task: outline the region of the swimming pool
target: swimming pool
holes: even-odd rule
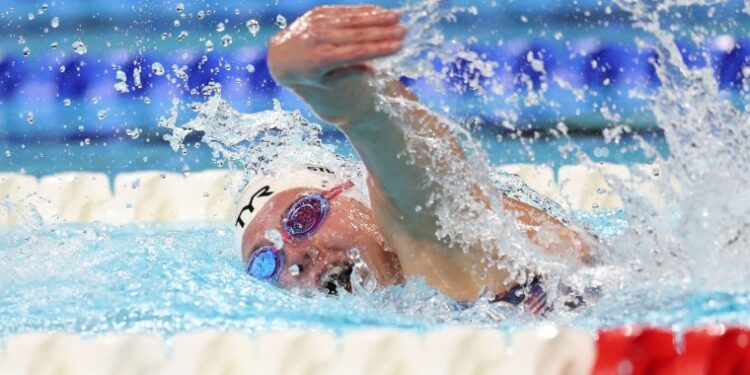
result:
[[[11,37],[2,42],[10,53],[0,56],[1,109],[0,156],[0,338],[9,354],[0,358],[0,369],[32,372],[77,367],[104,352],[99,369],[109,373],[119,362],[150,363],[149,372],[186,373],[206,355],[226,359],[239,374],[250,368],[289,373],[330,372],[379,361],[393,366],[374,373],[412,373],[429,363],[458,374],[486,363],[485,372],[539,373],[586,373],[595,363],[598,373],[655,373],[654,363],[679,374],[678,362],[701,358],[706,368],[734,362],[740,374],[748,354],[748,332],[738,327],[750,325],[746,185],[750,183],[747,120],[747,49],[740,38],[748,24],[739,1],[617,2],[610,4],[423,2],[383,4],[401,8],[406,23],[425,32],[412,37],[404,54],[377,62],[379,67],[398,76],[431,108],[455,122],[451,130],[463,135],[473,167],[494,177],[501,189],[520,186],[500,170],[518,175],[533,189],[561,203],[570,217],[600,236],[604,261],[588,270],[572,269],[558,260],[536,257],[528,246],[510,249],[524,261],[536,261],[574,286],[603,290],[582,309],[557,309],[542,320],[514,307],[480,302],[467,310],[418,280],[372,293],[339,296],[299,295],[247,278],[228,225],[242,173],[230,168],[254,166],[289,149],[287,159],[322,158],[333,163],[332,150],[356,165],[345,139],[328,125],[309,123],[314,117],[298,99],[274,84],[265,65],[264,40],[313,3],[256,5],[229,2],[220,7],[190,2],[170,4],[97,4],[86,14],[84,4],[11,4],[0,19]],[[454,231],[481,227],[482,220],[455,224]],[[71,334],[33,336],[28,333],[52,331]],[[664,327],[643,331],[630,325]],[[732,20],[730,28],[719,24],[724,17]],[[513,26],[499,31],[499,21]],[[253,19],[262,27],[253,33]]]

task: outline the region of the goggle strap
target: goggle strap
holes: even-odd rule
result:
[[[350,181],[345,182],[336,186],[330,190],[322,194],[323,196],[329,200],[333,199],[345,191],[354,187],[354,183],[350,180]]]

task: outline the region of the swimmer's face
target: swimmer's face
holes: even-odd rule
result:
[[[322,225],[309,237],[302,239],[289,239],[284,241],[283,247],[285,262],[278,280],[278,286],[289,289],[316,289],[328,292],[334,292],[333,288],[343,288],[352,291],[348,283],[339,281],[349,279],[354,261],[350,255],[350,250],[354,248],[359,250],[361,258],[373,273],[380,287],[392,285],[401,281],[402,277],[397,257],[392,253],[386,251],[385,243],[372,216],[370,209],[357,200],[340,195],[330,201],[330,209]],[[242,252],[243,262],[247,263],[252,253],[264,246],[273,244],[266,237],[267,230],[274,230],[281,234],[285,233],[282,220],[293,203],[304,194],[321,191],[316,189],[299,188],[278,192],[265,204],[245,230],[242,241]]]

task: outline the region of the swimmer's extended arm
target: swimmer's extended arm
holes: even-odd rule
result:
[[[439,118],[418,103],[411,93],[398,81],[390,81],[385,90],[385,97],[399,104],[403,110],[402,116],[391,117],[376,109],[379,92],[370,84],[376,73],[366,64],[369,60],[395,53],[400,49],[405,30],[398,23],[398,14],[375,6],[338,6],[316,8],[300,18],[286,31],[274,37],[269,48],[269,66],[276,80],[302,97],[320,117],[338,126],[347,136],[367,167],[370,178],[368,182],[374,215],[386,239],[397,253],[406,274],[423,276],[431,284],[447,295],[460,300],[474,300],[482,286],[488,285],[498,294],[506,289],[507,274],[494,267],[482,266],[482,252],[478,249],[462,252],[451,249],[436,237],[437,215],[426,203],[429,196],[428,155],[416,153],[414,161],[404,152],[407,148],[407,131],[417,132],[427,143],[432,139],[445,141],[454,154],[461,155],[462,151]],[[520,220],[532,226],[555,225],[573,242],[578,242],[576,236],[539,210],[519,202],[506,199],[506,208],[516,211]],[[486,198],[477,189],[468,193],[481,202]],[[413,145],[412,149],[420,150],[420,145]]]

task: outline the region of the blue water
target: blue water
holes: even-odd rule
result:
[[[381,291],[372,296],[346,295],[335,297],[321,295],[299,296],[245,276],[240,258],[232,241],[230,228],[221,226],[136,225],[116,227],[94,225],[34,226],[2,232],[0,236],[0,310],[0,341],[16,333],[44,330],[73,332],[88,336],[109,332],[154,333],[169,336],[177,332],[201,329],[231,330],[255,333],[285,327],[314,327],[337,332],[366,327],[395,327],[421,331],[456,323],[493,327],[509,330],[540,323],[539,319],[527,316],[514,307],[482,305],[464,311],[455,309],[451,301],[418,281]],[[572,314],[557,316],[556,322],[586,329],[635,322],[658,324],[679,328],[707,322],[750,322],[750,294],[700,292],[680,293],[653,301],[644,290],[641,298],[620,298],[634,291],[627,285],[620,290],[606,291],[602,300]],[[607,236],[615,235],[626,226],[621,212],[581,215],[595,232]]]
[[[107,2],[55,1],[46,13],[37,13],[38,4],[12,1],[0,10],[0,46],[6,52],[0,53],[0,172],[21,172],[39,176],[66,171],[95,171],[110,174],[149,169],[183,172],[217,167],[207,147],[195,148],[198,138],[189,141],[187,154],[175,153],[162,141],[156,119],[167,112],[174,96],[196,102],[205,98],[189,91],[212,81],[223,83],[223,94],[239,111],[252,112],[270,107],[271,99],[280,99],[285,109],[302,109],[305,117],[313,118],[299,101],[271,82],[264,60],[267,37],[277,31],[272,20],[281,13],[291,20],[312,5],[313,1],[253,3],[232,0],[215,8],[213,15],[200,23],[193,15],[206,4],[189,1],[182,16],[169,4],[138,1]],[[33,223],[0,232],[0,339],[23,331],[56,330],[92,335],[108,332],[155,333],[166,335],[188,330],[214,329],[256,332],[282,327],[315,327],[337,331],[366,327],[397,327],[424,330],[455,323],[513,329],[540,322],[512,306],[479,304],[465,311],[418,280],[368,296],[299,296],[246,277],[228,227],[199,225],[135,225],[120,227],[89,225],[46,226]],[[446,40],[478,39],[468,47],[498,63],[497,80],[507,85],[507,94],[524,95],[559,77],[569,81],[574,89],[587,88],[585,99],[576,101],[570,90],[551,85],[541,106],[518,107],[516,124],[530,137],[496,142],[507,103],[501,100],[483,102],[471,93],[436,93],[415,82],[408,82],[425,103],[461,119],[479,116],[487,126],[474,132],[494,163],[543,163],[554,168],[581,160],[564,156],[567,139],[544,135],[561,120],[577,135],[573,140],[594,162],[645,163],[652,161],[630,135],[610,144],[591,134],[620,122],[602,118],[603,105],[625,118],[624,124],[636,129],[666,157],[665,139],[649,132],[656,124],[645,102],[630,95],[632,90],[653,94],[661,84],[648,60],[655,50],[635,48],[635,38],[654,39],[630,26],[630,15],[609,4],[587,0],[582,2],[479,2],[479,17],[459,17],[457,23],[445,25]],[[590,329],[635,322],[681,328],[709,322],[750,323],[750,296],[742,284],[720,290],[686,290],[681,280],[653,282],[653,274],[608,289],[599,300],[571,313],[557,312],[549,318],[556,323]],[[746,35],[749,18],[736,12],[743,4],[733,0],[710,11],[700,10],[664,15],[665,22],[685,16],[689,25],[708,25],[711,37],[693,45],[689,32],[673,29],[682,56],[690,67],[701,64],[700,52],[707,52],[721,93],[742,109],[747,99],[741,72],[750,65],[750,50],[743,39],[723,50],[717,42],[721,36]],[[602,237],[615,236],[625,228],[623,212],[580,215]],[[185,64],[190,77],[187,87],[169,84],[168,76],[153,76],[148,68],[157,60],[170,72],[171,64]],[[225,48],[218,46],[217,22],[225,20],[235,43]],[[115,93],[112,88],[118,68],[128,74],[131,93]],[[341,136],[325,128],[324,138],[345,155],[352,152]],[[243,24],[250,17],[262,21],[261,35],[251,37]],[[529,67],[528,54],[545,62],[546,78]],[[70,43],[80,39],[88,45],[88,54],[75,55]],[[134,88],[132,76],[138,63],[143,69],[143,87]],[[515,79],[528,74],[534,89],[520,88]],[[61,17],[61,27],[45,31],[53,15]],[[201,38],[212,38],[217,48],[208,54]],[[182,29],[191,33],[183,43],[174,39]],[[144,129],[136,140],[125,130]],[[23,58],[22,48],[29,47],[32,55]],[[465,73],[459,60],[451,68]],[[402,5],[403,1],[389,0],[388,5]],[[50,43],[60,41],[60,48],[50,48]],[[457,6],[472,2],[456,0]]]
[[[19,172],[37,176],[73,171],[101,172],[114,176],[119,173],[143,170],[158,170],[174,172],[193,171],[219,168],[212,157],[210,149],[199,142],[199,137],[189,144],[186,155],[175,152],[159,138],[144,136],[134,140],[129,138],[96,140],[84,145],[82,138],[62,143],[36,143],[0,141],[0,172]],[[563,158],[558,148],[565,145],[569,140],[551,137],[534,141],[507,139],[497,142],[493,133],[482,136],[484,146],[493,164],[506,164],[523,163],[544,164],[555,169],[561,166],[580,163],[575,157]],[[653,156],[646,155],[633,138],[625,136],[619,143],[606,143],[600,135],[572,136],[572,143],[578,145],[592,161],[622,164],[648,163],[653,161]],[[341,133],[332,130],[324,132],[321,138],[327,143],[335,145],[338,153],[342,155],[353,155],[353,150]],[[646,132],[643,137],[666,157],[668,153],[663,137]],[[197,142],[199,148],[194,147]]]

